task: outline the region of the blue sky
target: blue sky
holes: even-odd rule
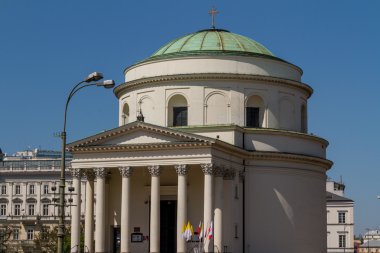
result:
[[[60,140],[53,135],[62,130],[63,108],[67,94],[73,85],[92,71],[100,71],[109,79],[115,79],[118,84],[123,82],[123,69],[139,60],[146,58],[165,43],[175,38],[210,26],[210,18],[207,12],[214,3],[221,13],[216,18],[216,26],[253,38],[268,47],[275,55],[299,66],[304,70],[303,82],[312,86],[315,92],[309,102],[309,131],[329,140],[328,158],[336,163],[328,176],[338,180],[341,175],[347,186],[346,194],[355,200],[356,235],[368,228],[380,228],[380,200],[375,199],[380,193],[380,156],[379,139],[380,77],[379,72],[380,46],[380,1],[325,0],[317,1],[210,1],[201,0],[183,1],[166,0],[158,1],[147,0],[133,1],[50,1],[46,0],[32,1],[0,0],[0,147],[9,154],[30,147],[40,147],[44,149],[60,149]],[[68,140],[72,141],[117,126],[117,100],[111,91],[98,88],[89,89],[77,94],[71,103],[68,118]]]

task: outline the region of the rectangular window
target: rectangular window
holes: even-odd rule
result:
[[[13,239],[15,240],[19,240],[19,229],[17,228],[13,230]]]
[[[5,231],[6,233],[5,229],[0,229],[0,242],[3,242],[6,236],[5,235]]]
[[[27,240],[34,240],[34,230],[32,229],[28,229],[27,232]]]
[[[30,185],[29,188],[29,194],[33,195],[34,193],[35,195],[35,186],[34,185]]]
[[[48,204],[44,204],[43,207],[43,215],[46,216],[48,215]]]
[[[1,188],[1,194],[3,195],[7,194],[7,190],[6,185],[2,185]]]
[[[187,107],[173,107],[173,126],[187,126]]]
[[[44,185],[43,188],[43,192],[44,194],[48,194],[49,192],[49,186],[48,185]]]
[[[339,248],[345,248],[346,246],[346,235],[339,235]]]
[[[338,212],[338,223],[346,223],[346,213],[344,212]]]
[[[28,209],[28,215],[29,215],[33,216],[34,214],[34,210],[35,208],[34,204],[29,204]]]
[[[15,193],[16,195],[20,195],[21,193],[21,189],[20,185],[16,185],[15,188]]]
[[[246,107],[246,126],[249,127],[260,127],[259,117],[260,109],[259,107]]]
[[[5,216],[6,214],[6,204],[0,204],[0,216]]]
[[[19,204],[15,204],[14,207],[14,214],[15,216],[19,216],[20,214],[21,205]]]

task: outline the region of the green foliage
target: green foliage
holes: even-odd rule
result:
[[[41,232],[36,235],[34,241],[36,245],[36,248],[44,252],[49,253],[53,253],[57,252],[58,230],[58,226],[56,226],[52,228],[45,228],[41,230]],[[64,253],[70,253],[71,249],[71,229],[69,226],[65,228],[64,244],[63,246],[64,250]],[[83,228],[81,228],[80,235],[80,252],[84,252],[84,233]]]
[[[47,253],[53,253],[57,252],[58,230],[58,226],[56,226],[52,228],[45,228],[41,230],[41,232],[36,235],[34,241],[36,245],[36,248],[43,251]],[[64,243],[63,248],[64,246],[64,252],[70,252],[71,246],[71,240],[70,227],[66,227],[65,230]]]
[[[7,228],[1,228],[0,233],[0,252],[6,252],[7,250],[7,243],[9,240],[12,233],[12,229],[9,227],[5,227]]]

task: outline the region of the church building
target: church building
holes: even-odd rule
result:
[[[213,28],[195,32],[173,40],[160,48],[148,58],[124,69],[125,81],[113,90],[119,104],[119,127],[68,144],[68,150],[73,156],[71,166],[74,173],[73,185],[80,197],[80,180],[86,178],[85,207],[85,252],[107,253],[120,252],[144,253],[149,252],[173,253],[193,252],[197,248],[202,252],[218,252],[319,253],[326,252],[326,172],[333,164],[325,158],[328,142],[324,139],[308,133],[308,101],[314,90],[301,80],[302,72],[301,68],[274,55],[265,47],[252,39],[226,30]],[[80,204],[72,207],[72,245],[79,245]],[[199,223],[209,232],[199,241],[199,235],[195,234],[188,240],[183,237],[183,227],[190,222],[196,232]],[[77,252],[79,247],[73,247],[71,252]],[[76,197],[75,202],[82,201]]]

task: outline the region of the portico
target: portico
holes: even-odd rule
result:
[[[116,252],[111,230],[115,227],[120,227],[120,252],[143,252],[145,248],[152,252],[162,252],[160,243],[169,243],[176,245],[174,252],[187,252],[189,245],[182,236],[182,227],[190,220],[195,230],[200,221],[204,222],[206,229],[214,220],[213,229],[213,239],[205,241],[205,252],[216,252],[223,248],[222,214],[224,208],[222,200],[224,194],[223,187],[224,175],[227,173],[235,175],[241,166],[237,161],[228,160],[213,152],[214,141],[209,138],[195,138],[191,134],[168,131],[161,133],[161,139],[156,135],[160,128],[146,123],[136,122],[102,134],[95,136],[90,140],[83,140],[70,145],[71,152],[77,157],[72,163],[73,170],[81,170],[80,175],[85,176],[87,180],[85,234],[85,251],[100,253]],[[177,204],[176,209],[175,226],[171,235],[163,241],[162,238],[169,235],[161,235],[161,225],[160,204],[162,200],[171,200]],[[134,140],[127,137],[132,136],[144,136],[148,139],[155,136],[155,143],[145,144],[132,144]],[[131,241],[131,236],[134,232],[143,234],[144,241],[139,243]],[[96,224],[92,218],[95,194],[96,198],[95,210]],[[72,237],[72,244],[79,244],[79,237]],[[157,153],[162,147],[166,147],[166,153]],[[227,194],[231,199],[229,203],[234,201],[232,192]],[[91,243],[94,237],[93,230],[95,226],[95,245]],[[80,221],[79,217],[73,217],[73,221]],[[111,141],[115,144],[110,145],[106,143]],[[123,140],[128,143],[116,143]],[[82,189],[76,188],[77,194]],[[79,211],[72,214],[78,216]]]

